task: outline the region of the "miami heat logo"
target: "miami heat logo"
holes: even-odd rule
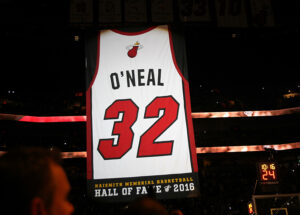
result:
[[[143,48],[143,47],[138,41],[136,42],[132,45],[127,46],[126,49],[128,50],[127,55],[131,58],[137,57],[136,56],[137,54],[139,49]]]

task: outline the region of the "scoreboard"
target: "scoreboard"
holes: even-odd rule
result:
[[[273,183],[277,183],[278,181],[277,166],[275,162],[262,162],[258,163],[258,168],[259,180],[260,182]]]

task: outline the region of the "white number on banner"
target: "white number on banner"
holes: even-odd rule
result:
[[[164,114],[146,131],[142,134],[140,138],[138,152],[137,156],[140,157],[156,156],[169,155],[172,153],[173,144],[173,140],[156,142],[156,139],[170,127],[177,119],[179,104],[171,95],[166,97],[156,97],[146,108],[144,118],[158,118],[160,110],[164,110]],[[117,144],[114,145],[114,138],[106,139],[100,139],[99,141],[98,150],[104,159],[119,159],[127,153],[131,149],[134,135],[132,128],[137,119],[138,111],[138,106],[130,99],[126,100],[117,100],[106,109],[104,119],[107,120],[118,119],[120,113],[123,113],[123,117],[121,121],[115,122],[112,131],[112,135],[118,136]]]

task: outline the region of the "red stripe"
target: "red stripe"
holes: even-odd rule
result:
[[[273,145],[262,145],[242,146],[230,146],[210,147],[198,147],[197,150],[197,154],[208,153],[217,153],[236,152],[247,152],[264,151],[267,149],[273,149],[278,151],[285,150],[295,149],[300,148],[300,142],[294,142],[296,143],[292,143]]]
[[[275,110],[271,110],[251,111],[241,111],[221,112],[206,112],[192,113],[192,118],[225,118],[244,117],[260,117],[273,116],[277,116],[291,114],[300,113],[300,107],[293,107],[295,108],[290,108]]]
[[[195,150],[197,154],[210,153],[216,153],[237,152],[252,152],[265,151],[265,149],[273,149],[279,151],[284,150],[288,150],[300,148],[300,142],[294,142],[296,143],[292,143],[273,145],[263,145],[243,146],[236,146],[206,147],[199,147],[195,148]],[[87,157],[87,156],[86,152],[63,152],[62,158],[83,158]]]
[[[291,114],[300,113],[300,107],[296,107],[294,108],[290,108],[277,110],[253,111],[245,111],[223,112],[205,112],[191,113],[193,119],[194,118],[225,118],[248,117],[265,117],[285,115]],[[27,122],[43,123],[54,122],[82,122],[86,121],[86,116],[83,115],[79,116],[44,116],[40,117],[36,116],[29,116],[9,114],[0,114],[0,120],[9,120]]]
[[[47,116],[43,117],[29,116],[23,116],[23,117],[18,120],[18,121],[25,122],[45,123],[49,123],[66,122],[85,122],[86,120],[86,116]]]
[[[211,153],[216,153],[237,152],[250,152],[265,151],[265,149],[269,149],[271,148],[278,151],[285,150],[297,149],[300,148],[300,142],[294,142],[296,143],[291,143],[275,145],[263,145],[243,146],[237,146],[207,147],[197,147],[196,150],[197,155],[198,154]],[[87,158],[87,152],[85,151],[82,151],[78,152],[62,152],[62,158]],[[6,152],[4,151],[0,151],[0,156],[4,154]]]

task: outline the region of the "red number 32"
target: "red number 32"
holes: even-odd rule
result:
[[[145,112],[144,119],[151,118],[158,118],[160,110],[164,110],[163,115],[146,131],[140,137],[137,157],[161,156],[172,154],[173,140],[170,140],[157,142],[156,139],[176,121],[177,119],[179,104],[172,96],[167,96],[165,97],[157,97],[146,107]],[[131,149],[134,135],[132,128],[137,119],[138,113],[138,106],[130,99],[125,100],[117,100],[110,105],[106,110],[104,118],[106,120],[118,119],[121,112],[123,115],[122,120],[114,122],[112,134],[118,136],[117,144],[114,144],[114,138],[104,139],[99,139],[98,151],[104,159],[119,159],[127,153]]]

